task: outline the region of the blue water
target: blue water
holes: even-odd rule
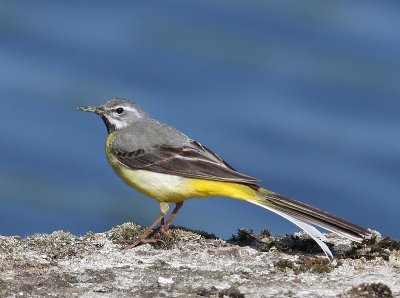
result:
[[[1,1],[0,7],[0,234],[22,236],[61,229],[80,234],[90,231],[103,231],[126,221],[149,224],[159,212],[156,202],[128,188],[114,175],[105,158],[104,149],[106,130],[102,122],[93,115],[76,111],[79,105],[99,104],[109,97],[125,97],[135,100],[154,117],[178,128],[216,152],[240,171],[263,180],[262,185],[285,195],[304,201],[359,224],[399,238],[400,182],[400,32],[400,4],[395,1],[333,1],[182,1],[128,1],[111,2],[101,1]],[[258,230],[266,226],[275,234],[291,233],[299,229],[279,217],[247,203],[224,198],[188,200],[174,224],[207,231],[226,238],[242,227]]]

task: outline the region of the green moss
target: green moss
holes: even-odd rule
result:
[[[329,260],[325,258],[315,257],[302,257],[294,261],[286,259],[282,259],[275,263],[275,266],[281,270],[291,269],[296,274],[307,272],[318,274],[328,273],[337,267],[332,265]]]
[[[376,245],[381,249],[389,249],[390,251],[399,250],[400,250],[400,241],[394,240],[390,237],[386,237],[376,242]]]
[[[159,234],[155,235],[156,242],[152,243],[151,244],[153,248],[161,250],[169,250],[173,248],[179,240],[179,237],[176,236],[176,233],[170,232],[166,235]]]
[[[28,238],[28,245],[35,248],[41,248],[46,247],[50,245],[57,246],[57,245],[64,246],[72,244],[75,240],[75,235],[74,237],[71,233],[60,231],[56,231],[49,235],[39,234],[35,235],[31,238]]]
[[[240,246],[253,246],[259,243],[260,243],[260,241],[259,236],[252,231],[253,230],[245,229],[238,229],[237,233],[231,236],[231,238],[227,241],[236,244]]]
[[[139,237],[143,234],[144,230],[142,227],[136,224],[130,223],[124,223],[124,224],[114,227],[109,231],[107,232],[106,233],[107,238],[115,242],[122,242],[126,241],[133,240]]]
[[[314,254],[322,252],[322,251],[318,244],[306,234],[301,234],[295,236],[291,235],[281,238],[272,237],[270,231],[266,229],[261,230],[259,235],[254,232],[254,231],[246,229],[239,229],[237,233],[233,235],[228,241],[228,242],[242,246],[252,246],[260,251],[265,252],[269,251],[273,248],[279,251],[287,253],[296,253],[300,252],[308,254]],[[332,248],[334,245],[327,243],[328,247]]]
[[[85,239],[90,240],[95,240],[96,238],[96,233],[95,233],[91,231],[87,232],[86,233],[84,236]]]
[[[333,266],[329,260],[329,259],[325,258],[315,257],[303,257],[299,259],[298,263],[300,272],[311,272],[317,274],[329,273],[330,272],[338,266]]]
[[[170,230],[176,230],[190,232],[188,233],[199,235],[203,238],[206,239],[218,239],[218,237],[214,234],[210,233],[200,230],[194,230],[190,229],[180,226],[172,226],[171,225]]]
[[[78,240],[75,236],[70,233],[62,231],[56,231],[49,235],[38,234],[31,237],[27,238],[26,243],[27,246],[32,249],[38,251],[42,254],[46,255],[46,257],[53,259],[59,259],[64,258],[70,256],[75,256],[81,253],[86,250],[82,242]]]
[[[288,253],[292,253],[301,252],[309,254],[314,254],[318,253],[322,251],[318,244],[314,240],[310,238],[306,235],[302,236],[296,236],[290,235],[285,237],[272,242],[271,241],[270,247],[275,247],[277,250]],[[327,243],[328,247],[332,248],[332,244]]]
[[[272,236],[271,232],[267,229],[265,228],[261,230],[260,235],[260,236],[266,238],[264,237],[268,237],[268,238]]]
[[[281,259],[276,262],[275,266],[282,270],[291,269],[295,269],[295,263],[293,261],[286,259]]]
[[[17,236],[6,237],[0,236],[0,253],[5,253],[7,254],[12,252],[19,248],[22,243],[22,241],[21,237]]]
[[[194,240],[202,238],[209,239],[216,239],[215,235],[200,231],[194,231],[184,228],[171,227],[168,232],[168,234],[162,234],[158,232],[158,230],[153,231],[148,238],[155,241],[148,243],[157,249],[171,249],[175,246],[177,242],[181,241],[185,241]],[[145,230],[141,226],[131,223],[127,223],[114,227],[111,231],[106,232],[107,238],[117,243],[122,243],[127,242],[128,245],[130,241],[137,239],[142,236]]]
[[[218,294],[218,298],[219,297],[223,298],[221,297],[238,298],[245,298],[245,295],[239,291],[240,290],[234,287],[231,287],[228,289],[221,290]]]
[[[354,243],[351,249],[347,251],[339,253],[339,257],[345,259],[345,258],[356,259],[364,258],[367,260],[371,260],[380,257],[387,261],[388,261],[390,256],[390,252],[396,250],[400,250],[400,241],[393,240],[389,237],[381,238],[383,239],[378,240],[376,236],[366,239],[361,243]]]
[[[195,241],[201,239],[201,238],[206,239],[215,239],[215,235],[214,235],[199,231],[194,231],[184,228],[178,228],[174,227],[169,229],[168,234],[162,234],[158,233],[153,237],[158,240],[160,240],[151,244],[154,248],[159,249],[172,249],[180,241]]]
[[[359,285],[355,287],[354,287],[344,294],[338,296],[341,297],[385,297],[389,298],[393,297],[393,295],[391,289],[386,285],[382,283],[363,283]]]
[[[208,289],[202,289],[196,293],[198,294],[196,295],[203,297],[218,297],[241,298],[245,298],[245,295],[239,291],[240,290],[234,287],[231,287],[227,289],[221,290],[216,289],[218,288],[212,287]]]

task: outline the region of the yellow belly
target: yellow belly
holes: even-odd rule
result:
[[[122,164],[110,151],[109,146],[114,133],[108,137],[106,145],[106,155],[109,162],[116,174],[127,184],[131,187],[161,202],[180,202],[193,197],[206,197],[223,196],[246,200],[255,195],[255,190],[243,184],[202,179],[187,178],[174,175],[160,173],[144,170],[137,170],[131,169]]]

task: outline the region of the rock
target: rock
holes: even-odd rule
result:
[[[153,297],[275,297],[279,296],[308,297],[326,296],[359,297],[367,296],[388,297],[400,295],[400,275],[398,242],[387,238],[371,240],[365,243],[356,245],[331,234],[326,235],[333,244],[332,249],[337,258],[329,260],[316,251],[316,247],[302,234],[282,238],[274,237],[264,231],[259,235],[251,231],[241,230],[229,241],[218,239],[212,235],[175,228],[171,232],[171,237],[160,236],[162,241],[129,249],[123,249],[125,243],[141,234],[142,227],[128,223],[103,233],[88,233],[84,236],[78,237],[64,231],[56,231],[49,235],[36,235],[26,238],[0,236],[0,297],[72,297],[125,297],[140,296]]]

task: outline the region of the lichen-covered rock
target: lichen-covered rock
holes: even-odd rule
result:
[[[361,297],[371,295],[387,297],[400,295],[400,274],[398,242],[385,238],[383,240],[375,239],[361,245],[355,245],[330,234],[326,236],[334,243],[332,248],[338,257],[331,262],[320,254],[316,256],[315,247],[301,234],[280,238],[274,237],[265,231],[259,235],[251,231],[241,230],[228,243],[205,233],[195,233],[187,230],[173,229],[170,237],[164,237],[152,246],[148,244],[131,249],[123,249],[125,241],[130,241],[139,235],[144,230],[135,224],[127,223],[104,233],[88,233],[80,238],[65,232],[57,231],[49,235],[36,235],[23,239],[19,237],[0,237],[0,297],[138,297],[142,296],[149,297],[275,297],[279,296],[306,297],[328,296]]]

